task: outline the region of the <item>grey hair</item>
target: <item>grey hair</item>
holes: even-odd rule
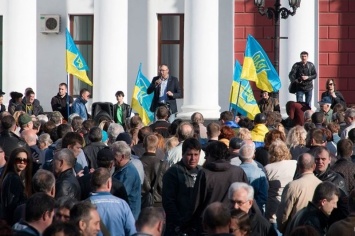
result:
[[[49,134],[45,133],[41,134],[38,138],[38,142],[41,143],[45,143],[47,145],[51,145],[53,143],[52,139],[51,139]]]
[[[108,128],[107,131],[108,136],[109,140],[111,140],[115,141],[117,137],[119,134],[124,132],[124,129],[122,125],[115,123],[111,123]]]
[[[304,119],[307,120],[311,119],[312,115],[314,112],[313,110],[306,110],[304,113]]]
[[[62,148],[64,149],[61,149],[54,154],[54,158],[52,159],[59,160],[64,160],[67,164],[68,166],[73,167],[74,167],[76,160],[76,159],[72,151],[66,148]]]
[[[234,198],[233,197],[234,192],[239,191],[237,190],[244,189],[247,193],[247,199],[249,200],[253,200],[254,198],[254,190],[252,186],[246,183],[242,182],[233,182],[229,188],[228,193],[228,198],[230,199]]]
[[[355,117],[355,109],[351,108],[348,108],[345,112],[345,116],[353,118]]]
[[[38,119],[41,123],[42,124],[49,121],[48,116],[44,114],[41,114],[37,116]]]
[[[254,157],[255,151],[255,144],[256,143],[252,142],[247,143],[243,141],[242,144],[242,145],[239,151],[239,155],[240,159],[246,160],[248,159],[252,159]]]
[[[73,119],[75,117],[81,116],[80,115],[76,113],[71,113],[73,114],[69,115],[68,120],[68,124],[72,125],[71,124]]]
[[[128,158],[129,160],[131,153],[131,149],[125,141],[115,141],[111,146],[111,148],[115,155],[118,154],[123,154],[127,160]]]

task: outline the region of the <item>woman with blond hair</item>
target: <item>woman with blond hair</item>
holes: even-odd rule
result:
[[[241,139],[244,140],[251,140],[251,133],[249,129],[245,128],[240,128],[237,134],[236,133],[236,137]]]
[[[267,219],[277,230],[276,219],[276,213],[279,205],[281,201],[281,196],[284,188],[288,183],[292,181],[296,170],[297,161],[291,159],[291,154],[285,142],[279,139],[273,141],[269,147],[270,164],[266,165],[265,168],[269,183],[268,197],[266,207],[265,215]]]
[[[286,138],[284,133],[278,130],[275,129],[270,131],[265,135],[264,142],[264,147],[258,147],[255,152],[255,160],[259,162],[264,166],[265,166],[270,163],[269,148],[272,143],[276,140],[279,139],[283,141],[286,141]]]
[[[298,125],[290,129],[287,136],[286,141],[286,143],[290,149],[290,151],[293,160],[297,160],[298,156],[308,151],[310,149],[306,147],[306,140],[307,132],[304,127]]]

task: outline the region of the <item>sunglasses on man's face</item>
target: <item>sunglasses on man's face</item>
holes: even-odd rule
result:
[[[28,159],[26,158],[22,158],[16,157],[15,159],[15,163],[18,164],[27,164],[28,163]]]

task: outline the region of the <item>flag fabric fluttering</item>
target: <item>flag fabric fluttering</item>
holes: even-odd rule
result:
[[[150,108],[153,97],[153,94],[147,94],[147,88],[149,87],[150,83],[148,79],[144,76],[141,70],[142,64],[140,64],[135,84],[133,92],[132,100],[131,104],[132,108],[133,109],[138,113],[141,118],[144,125],[148,125],[150,122],[154,121],[154,113],[150,111]]]
[[[89,70],[89,69],[82,55],[75,44],[74,41],[69,32],[67,28],[66,31],[66,70],[68,73],[73,75],[77,77],[78,79],[91,86],[93,86],[92,82],[90,80],[87,75],[86,71]]]
[[[234,76],[231,89],[230,100],[230,110],[239,113],[243,116],[246,116],[253,121],[256,114],[260,113],[260,110],[255,99],[254,95],[248,80],[242,79],[241,74],[242,67],[237,59],[235,63]]]
[[[248,35],[244,58],[243,67],[241,75],[241,78],[251,81],[254,81],[259,89],[269,92],[273,92],[278,91],[281,87],[281,83],[280,78],[274,67],[270,61],[267,55],[260,44],[256,40],[255,38],[250,35]]]

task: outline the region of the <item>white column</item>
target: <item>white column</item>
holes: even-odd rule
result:
[[[218,18],[219,0],[190,0],[185,2],[185,18],[184,31],[185,35],[184,44],[184,99],[182,109],[182,113],[177,114],[179,118],[190,118],[192,113],[198,111],[202,113],[205,118],[210,119],[214,119],[219,117],[220,106],[218,104],[218,95],[219,91],[218,84],[218,26]]]
[[[127,59],[128,37],[128,0],[104,0],[94,0],[94,66],[93,73],[94,77],[93,96],[93,102],[116,102],[115,95],[116,91],[120,90],[125,93],[125,101],[128,93],[127,88]]]
[[[280,91],[280,104],[282,108],[282,113],[285,114],[285,104],[289,101],[296,101],[296,95],[288,93],[288,88],[289,82],[288,75],[294,63],[300,61],[300,53],[306,50],[309,54],[309,60],[315,64],[319,76],[318,65],[318,1],[313,0],[301,1],[301,6],[297,9],[297,13],[293,16],[289,16],[287,20],[281,19],[281,28],[280,37],[288,37],[288,39],[281,39],[280,56],[280,77],[282,80],[282,87]],[[312,100],[312,106],[316,106],[318,100],[319,82],[319,78],[313,81],[314,86]],[[288,0],[282,0],[282,6],[289,8]]]
[[[32,87],[36,93],[37,87],[37,74],[36,70],[37,52],[37,33],[38,35],[37,18],[38,18],[35,0],[12,0],[10,1],[6,1],[7,9],[4,13],[3,22],[3,91],[6,92],[4,104],[8,105],[9,95],[10,91],[16,91],[24,93],[25,88]]]

